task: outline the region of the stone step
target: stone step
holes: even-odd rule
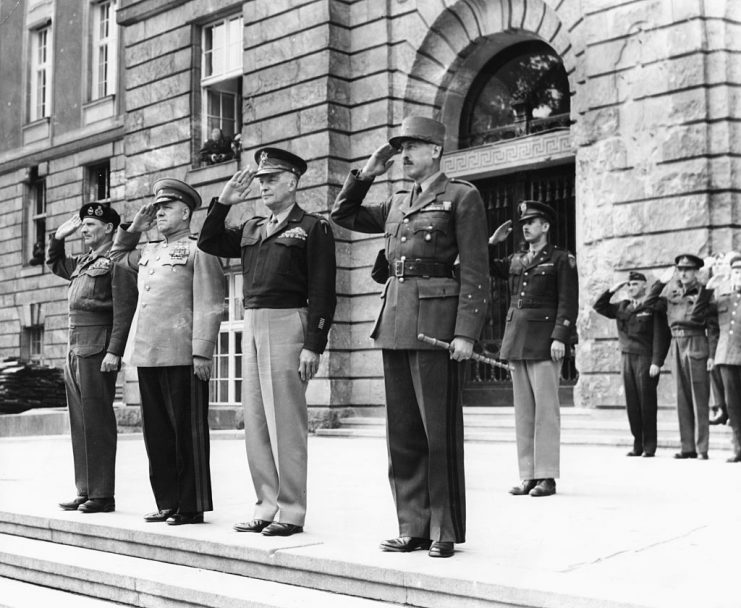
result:
[[[122,605],[118,603],[80,595],[11,579],[0,577],[0,608],[28,608],[32,607],[75,608],[114,608]]]
[[[379,608],[396,604],[335,593],[194,567],[153,561],[136,557],[8,535],[0,534],[0,574],[31,583],[108,601],[88,606],[110,606],[114,601],[127,606],[187,606],[203,608],[228,606],[232,608],[294,608],[298,606],[333,608]],[[60,606],[54,601],[37,604],[29,601],[22,606]],[[81,600],[76,606],[88,608]]]

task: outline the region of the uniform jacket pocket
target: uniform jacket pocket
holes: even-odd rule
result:
[[[454,279],[442,278],[430,278],[417,281],[419,304],[417,329],[418,333],[444,340],[452,340],[455,328],[460,290],[460,286]]]
[[[70,332],[69,341],[70,351],[77,356],[82,358],[94,356],[105,351],[110,336],[110,332],[108,328],[101,326],[85,326],[73,328]]]

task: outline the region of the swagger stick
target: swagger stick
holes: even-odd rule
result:
[[[471,356],[473,360],[484,363],[493,367],[498,367],[509,371],[509,366],[489,357],[474,352]],[[421,333],[417,337],[418,340],[437,347],[452,351],[452,347],[449,343],[427,336]]]

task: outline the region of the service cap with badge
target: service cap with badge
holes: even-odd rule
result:
[[[695,255],[687,253],[678,255],[675,259],[675,265],[677,269],[694,269],[696,270],[702,268],[704,265],[704,261],[699,257]]]
[[[121,219],[119,215],[110,205],[97,202],[92,203],[88,203],[82,206],[79,212],[79,216],[81,220],[88,219],[94,219],[106,223],[112,223],[115,229],[120,223]]]
[[[175,201],[180,201],[187,205],[191,211],[201,206],[201,198],[197,191],[183,181],[173,178],[164,178],[156,181],[153,186],[153,191],[155,198],[154,204],[158,204]]]
[[[548,205],[538,201],[524,200],[518,204],[518,222],[524,222],[534,218],[539,217],[547,221],[552,224],[555,223],[555,211]]]
[[[298,156],[292,153],[282,149],[270,147],[266,147],[256,151],[254,157],[258,166],[254,177],[282,172],[290,172],[299,177],[305,173],[307,169],[307,164],[305,160]]]

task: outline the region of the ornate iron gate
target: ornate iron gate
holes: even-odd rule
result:
[[[575,211],[574,196],[575,166],[570,163],[545,169],[514,173],[475,182],[481,193],[486,207],[489,235],[504,221],[516,217],[516,207],[518,202],[524,199],[537,200],[550,204],[556,211],[558,219],[556,225],[551,227],[551,241],[560,247],[575,253]],[[512,405],[511,380],[507,371],[471,361],[466,368],[461,398],[463,405],[502,406]],[[510,297],[506,281],[492,278],[491,295],[487,321],[482,335],[481,344],[484,350],[497,356],[501,344]],[[578,377],[572,355],[565,359],[562,369],[560,396],[563,405],[573,403],[573,387]],[[497,246],[496,257],[505,257],[522,247],[521,233],[516,228],[509,240]]]

